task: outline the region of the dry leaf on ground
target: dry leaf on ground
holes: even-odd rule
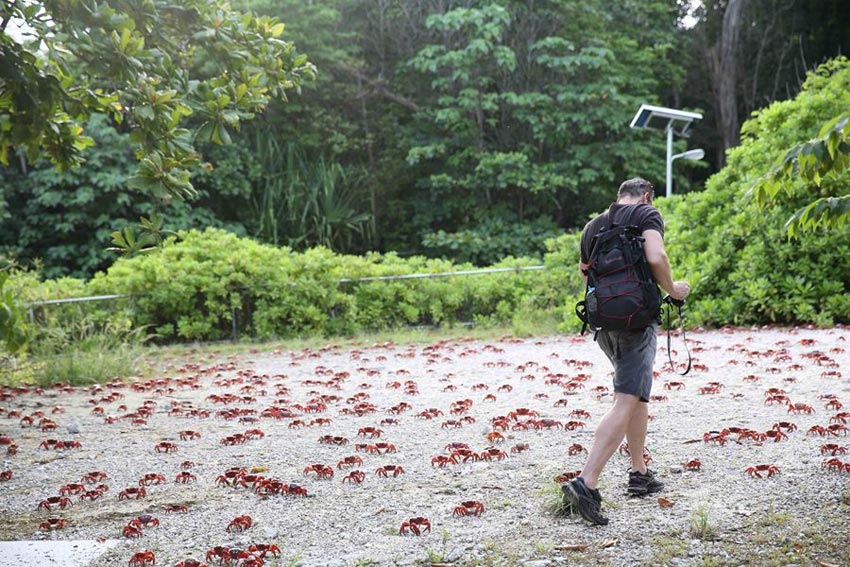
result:
[[[590,545],[586,543],[581,543],[579,544],[572,544],[557,546],[556,545],[555,550],[560,551],[582,551],[586,550]]]

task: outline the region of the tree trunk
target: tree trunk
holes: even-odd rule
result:
[[[738,63],[736,58],[739,44],[741,26],[743,22],[742,14],[749,0],[729,0],[723,18],[721,32],[717,42],[708,52],[708,64],[711,75],[719,130],[721,135],[721,147],[718,153],[718,167],[725,165],[726,151],[739,143],[739,125],[737,93]]]

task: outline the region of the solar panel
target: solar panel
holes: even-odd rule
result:
[[[643,104],[638,111],[630,124],[631,128],[639,129],[646,128],[666,131],[669,127],[676,134],[683,137],[689,137],[691,128],[693,121],[702,118],[702,114],[698,113],[651,105]]]

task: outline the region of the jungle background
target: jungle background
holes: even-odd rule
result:
[[[850,46],[850,18],[841,0],[709,0],[704,2],[615,0],[240,0],[214,7],[279,20],[300,77],[261,108],[215,122],[202,112],[185,112],[199,160],[187,161],[187,175],[161,190],[153,165],[140,159],[139,129],[108,111],[83,113],[80,125],[93,143],[67,168],[46,145],[41,154],[5,138],[6,165],[0,167],[0,245],[4,258],[4,336],[8,349],[57,354],[73,343],[212,340],[233,337],[329,336],[408,325],[508,324],[518,333],[542,320],[554,321],[560,331],[578,328],[571,307],[582,291],[576,270],[577,234],[588,219],[611,203],[620,181],[639,174],[655,184],[676,276],[694,283],[689,325],[843,323],[850,321],[848,234],[841,212],[845,208],[847,132],[829,122],[850,109],[850,64],[843,56]],[[642,102],[702,112],[689,140],[677,139],[675,151],[705,148],[704,161],[675,163],[673,198],[664,198],[665,139],[661,132],[631,130],[628,123]],[[406,281],[350,281],[361,277],[542,265],[545,271]],[[28,301],[118,293],[128,298],[107,304],[29,308]],[[91,62],[81,55],[66,62],[69,78],[88,81]],[[825,228],[799,212],[815,199],[822,214],[838,211]],[[155,251],[142,253],[132,228],[141,219]],[[766,193],[752,189],[776,174],[778,163],[791,172]],[[11,132],[14,115],[0,95],[0,123]],[[810,220],[808,229],[788,236],[787,219]],[[828,150],[807,152],[793,148],[818,138]],[[162,11],[194,2],[143,2]],[[20,78],[3,69],[4,93]],[[4,22],[0,39],[13,46]],[[806,177],[806,163],[821,168]]]

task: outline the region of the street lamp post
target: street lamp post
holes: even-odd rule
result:
[[[701,159],[704,155],[703,150],[692,150],[679,154],[673,155],[673,137],[674,133],[684,137],[689,137],[692,124],[694,120],[702,119],[702,115],[698,113],[644,104],[643,103],[630,124],[632,128],[638,129],[647,128],[665,131],[667,136],[666,161],[666,197],[672,196],[672,165],[674,160],[679,158],[690,159]]]
[[[671,155],[672,151],[672,135],[668,134],[667,154],[666,175],[666,196],[669,197],[672,195],[672,163],[677,159],[699,160],[703,158],[705,153],[703,149],[693,149],[679,154]]]

